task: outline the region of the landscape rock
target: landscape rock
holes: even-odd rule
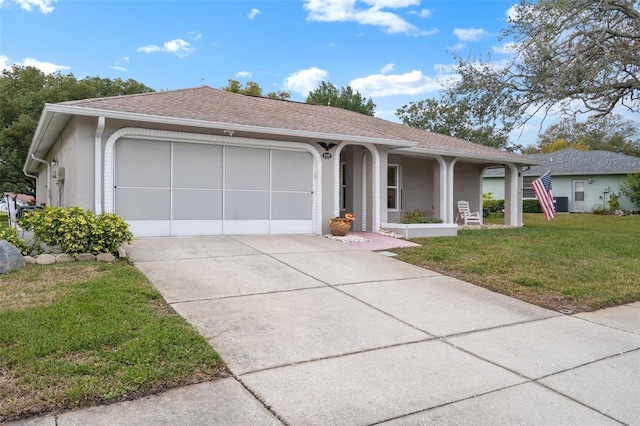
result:
[[[115,261],[116,258],[110,253],[101,253],[96,256],[96,260],[103,262],[111,262]]]
[[[53,264],[57,261],[55,256],[51,254],[45,253],[37,257],[36,262],[37,264],[42,265],[46,265]]]
[[[80,253],[76,258],[77,261],[92,261],[96,259],[96,258],[93,254],[89,253]]]
[[[56,262],[58,263],[69,262],[73,262],[76,260],[75,257],[65,253],[63,253],[56,256]]]
[[[36,264],[36,258],[35,258],[31,256],[24,256],[24,261],[25,259],[26,264]]]
[[[127,256],[125,249],[123,247],[119,247],[118,250],[118,257],[122,259],[126,258]]]
[[[0,273],[7,273],[25,266],[26,262],[24,258],[18,249],[7,241],[2,239],[0,242]]]
[[[615,210],[614,215],[617,216],[625,216],[625,215],[624,211],[620,210]]]

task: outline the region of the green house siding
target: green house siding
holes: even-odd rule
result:
[[[573,196],[573,185],[575,181],[585,181],[584,207],[584,211],[591,212],[596,206],[605,207],[609,207],[608,203],[610,194],[614,194],[619,196],[620,209],[625,210],[635,210],[635,208],[627,197],[620,193],[620,185],[627,175],[570,175],[564,176],[552,175],[552,185],[554,197],[568,197],[568,206],[569,212],[583,211],[576,207],[576,202]],[[491,192],[494,199],[504,199],[504,177],[500,176],[493,176],[489,177],[485,176],[483,179],[483,193]],[[524,176],[525,187],[538,176]],[[525,191],[522,198],[535,198],[534,196]]]

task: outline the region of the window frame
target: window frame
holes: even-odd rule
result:
[[[399,164],[389,163],[387,169],[387,210],[396,212],[401,210],[401,175],[400,177],[401,169]],[[395,190],[395,206],[390,208],[389,204],[389,190],[391,189]],[[395,169],[395,185],[389,185],[389,169]]]

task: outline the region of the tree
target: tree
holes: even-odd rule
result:
[[[374,115],[376,106],[373,102],[371,98],[365,99],[358,91],[354,91],[350,85],[339,89],[331,83],[323,81],[314,91],[310,91],[305,103],[330,106],[349,110],[372,116]]]
[[[621,186],[621,192],[628,197],[634,206],[640,209],[640,173],[632,173],[627,175],[626,179],[622,181]]]
[[[623,106],[634,112],[640,112],[640,0],[522,0],[515,8],[514,16],[502,32],[502,41],[507,41],[514,54],[504,66],[489,56],[486,60],[473,58],[465,59],[458,58],[458,68],[461,78],[448,87],[449,94],[468,101],[475,110],[494,117],[501,117],[506,126],[515,127],[523,125],[536,113],[558,112],[574,115],[587,112],[602,118],[611,113],[616,106]]]
[[[58,73],[48,75],[33,67],[14,66],[10,69],[3,70],[0,76],[0,190],[22,193],[34,194],[34,181],[23,174],[22,168],[41,113],[45,103],[51,103],[90,98],[152,92],[152,89],[134,80],[108,79],[93,77],[79,80],[71,74],[65,75]]]
[[[535,147],[535,146],[523,148],[522,153],[525,154],[550,153],[569,148],[579,150],[586,151],[590,149],[587,146],[580,142],[570,142],[565,139],[557,139],[543,146]]]
[[[539,134],[537,144],[540,152],[551,152],[563,148],[558,141],[566,141],[566,147],[580,149],[584,147],[590,150],[605,150],[630,155],[640,156],[640,140],[636,138],[638,130],[634,122],[625,119],[619,115],[613,114],[602,118],[590,117],[586,121],[578,122],[574,117],[566,117],[560,121],[549,126],[543,133]]]
[[[247,95],[250,96],[263,97],[263,91],[259,84],[255,82],[251,81],[247,82],[244,86],[238,80],[229,79],[227,86],[221,87],[221,89],[229,92]],[[274,91],[267,93],[266,97],[274,99],[288,100],[291,96],[290,92],[282,91]]]
[[[422,101],[413,102],[396,110],[396,114],[404,124],[429,131],[446,135],[500,149],[512,150],[516,147],[509,146],[509,134],[500,127],[491,123],[484,123],[475,115],[466,102],[457,103],[444,101],[440,102],[433,99],[427,99]]]

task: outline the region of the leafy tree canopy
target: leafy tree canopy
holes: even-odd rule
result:
[[[371,98],[366,99],[358,91],[354,91],[350,85],[339,89],[331,83],[323,81],[314,91],[310,92],[305,103],[330,106],[349,110],[372,116],[374,116],[376,107]]]
[[[221,87],[221,89],[229,92],[242,94],[250,96],[263,97],[263,91],[259,84],[252,81],[247,82],[244,86],[238,80],[229,79],[226,86]],[[288,100],[291,96],[290,92],[282,91],[273,91],[267,93],[266,97],[274,99]]]
[[[537,145],[526,152],[551,152],[561,149],[568,148],[611,151],[628,155],[640,156],[640,141],[637,137],[638,130],[634,123],[615,113],[601,118],[591,117],[585,121],[579,122],[572,117],[566,117],[560,121],[550,126],[538,136]]]
[[[640,112],[640,0],[521,0],[502,35],[513,54],[505,65],[491,59],[458,58],[458,71],[462,78],[451,84],[448,90],[452,96],[466,100],[477,113],[501,118],[504,124],[513,128],[524,124],[536,113],[558,112],[570,115],[589,113],[601,117],[611,114],[615,107],[622,106],[633,112]]]
[[[45,103],[52,103],[89,98],[113,96],[152,92],[152,89],[134,80],[110,79],[95,77],[78,79],[71,74],[65,75],[59,73],[46,74],[34,67],[14,66],[10,69],[3,70],[0,76],[0,190],[22,193],[34,194],[34,182],[23,174],[22,169],[40,116]]]
[[[525,154],[550,153],[569,148],[579,150],[586,151],[590,149],[587,146],[580,142],[570,142],[565,139],[557,139],[542,146],[535,146],[523,148],[522,153]]]
[[[501,127],[489,122],[484,122],[476,115],[467,102],[439,101],[432,99],[427,99],[421,101],[413,102],[396,110],[396,114],[404,124],[429,131],[446,135],[500,149],[512,150],[517,148],[509,145],[508,132]]]
[[[633,173],[627,175],[626,179],[622,181],[621,188],[621,192],[628,197],[633,204],[637,209],[640,209],[640,173]]]

